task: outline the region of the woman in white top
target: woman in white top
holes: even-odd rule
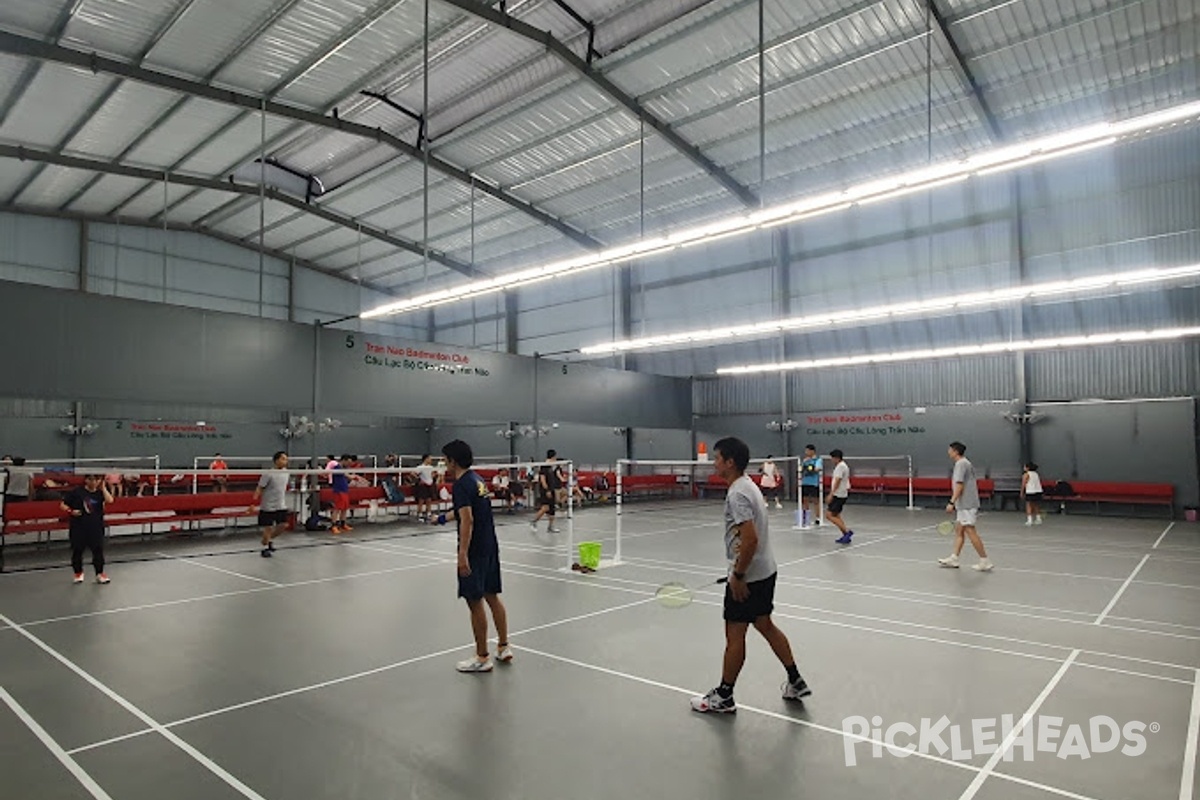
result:
[[[760,467],[761,478],[760,481],[760,487],[765,498],[769,500],[773,499],[776,509],[782,509],[779,497],[779,475],[777,467],[772,460],[773,456],[769,454]]]
[[[1043,496],[1043,488],[1039,473],[1037,464],[1031,462],[1024,465],[1024,469],[1021,492],[1026,504],[1027,517],[1025,525],[1029,526],[1042,524],[1043,518],[1040,507]]]

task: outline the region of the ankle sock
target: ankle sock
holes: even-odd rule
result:
[[[793,664],[785,667],[789,682],[794,684],[799,682],[801,678],[800,674],[795,664]]]
[[[717,694],[726,699],[732,696],[734,687],[733,684],[729,684],[723,681],[722,681],[717,688]]]

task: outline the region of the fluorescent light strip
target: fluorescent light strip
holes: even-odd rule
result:
[[[809,360],[718,368],[717,375],[742,375],[819,369],[930,360],[991,354],[1085,347],[1115,344],[1184,339],[1200,336],[1200,327],[1189,327],[1139,331],[1133,331],[983,344]]]
[[[716,329],[704,329],[618,341],[584,347],[579,351],[586,355],[608,355],[626,352],[677,347],[739,339],[765,338],[778,333],[858,325],[875,321],[921,316],[942,311],[957,311],[1015,303],[1027,299],[1043,299],[1081,294],[1112,288],[1176,281],[1200,276],[1200,263],[1178,267],[1143,269],[1034,284],[995,290],[937,297],[924,300],[857,309],[828,312]]]
[[[1119,122],[1097,124],[983,152],[964,160],[925,167],[895,177],[868,182],[837,191],[687,229],[668,235],[639,241],[589,254],[392,302],[361,313],[363,320],[448,304],[624,262],[655,253],[703,244],[722,238],[833,213],[857,205],[863,205],[928,190],[977,175],[988,175],[1114,143],[1123,137],[1177,124],[1200,116],[1200,102],[1195,102]]]

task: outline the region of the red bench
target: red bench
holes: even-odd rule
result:
[[[654,495],[668,495],[678,492],[692,492],[692,485],[689,476],[672,474],[652,474],[648,475],[637,475],[621,476],[621,490],[622,496],[635,494]],[[610,485],[616,487],[616,482],[614,474]]]
[[[709,492],[716,494],[720,494],[726,492],[728,488],[728,481],[715,474],[711,474],[699,487],[700,496],[703,497]],[[786,492],[786,480],[781,474],[777,476],[778,483],[776,489],[781,492]],[[757,485],[761,487],[762,473],[758,473],[747,476]]]
[[[105,521],[107,526],[168,524],[179,525],[212,519],[230,519],[254,516],[249,507],[253,499],[253,492],[228,492],[219,494],[167,495],[116,498],[105,510]],[[4,535],[50,532],[67,529],[69,517],[62,511],[59,499],[8,503],[4,510]]]
[[[1065,502],[1083,502],[1095,504],[1096,512],[1100,514],[1100,504],[1107,504],[1138,506],[1158,506],[1167,508],[1169,515],[1174,516],[1174,485],[1164,484],[1069,480],[1067,481],[1074,493],[1069,495],[1054,494],[1049,491],[1056,485],[1058,481],[1043,481],[1047,491],[1044,502],[1059,502],[1065,508]]]

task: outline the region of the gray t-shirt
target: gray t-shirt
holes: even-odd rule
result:
[[[964,487],[955,508],[962,510],[979,510],[980,502],[976,474],[972,463],[964,457],[956,461],[953,470],[952,484],[964,483]]]
[[[749,477],[744,475],[731,484],[727,493],[724,511],[726,528],[725,541],[727,558],[731,571],[736,562],[740,545],[740,533],[736,527],[744,522],[753,521],[758,537],[758,547],[745,573],[747,583],[768,578],[778,570],[770,545],[767,506],[760,490]]]
[[[32,480],[34,473],[32,469],[14,466],[7,469],[8,477],[4,490],[5,494],[22,497],[29,497],[31,494]]]
[[[258,483],[258,487],[262,489],[261,510],[266,512],[281,511],[287,510],[286,501],[286,493],[289,481],[289,476],[286,470],[272,469],[263,473]]]

